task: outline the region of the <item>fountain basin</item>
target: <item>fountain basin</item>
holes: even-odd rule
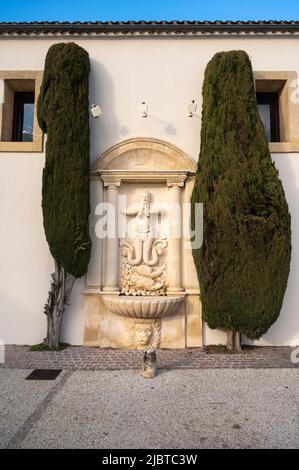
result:
[[[103,302],[110,311],[118,315],[133,318],[152,319],[166,317],[175,314],[178,309],[182,304],[184,300],[184,296],[177,297],[173,296],[111,296],[113,295],[107,296],[103,295]]]

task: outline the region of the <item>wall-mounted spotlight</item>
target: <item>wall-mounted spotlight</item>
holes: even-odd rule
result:
[[[142,117],[147,117],[148,115],[148,106],[146,102],[145,101],[141,101],[140,105],[139,109],[140,107],[140,112]]]
[[[100,107],[98,105],[92,104],[91,109],[90,108],[91,113],[94,118],[98,118],[101,114],[102,116],[102,111]]]
[[[187,109],[187,113],[188,117],[194,117],[192,116],[196,113],[197,107],[197,103],[196,105],[195,100],[191,100],[191,101],[188,105]]]

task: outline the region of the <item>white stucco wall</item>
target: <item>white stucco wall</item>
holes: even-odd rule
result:
[[[133,137],[153,137],[171,142],[196,160],[198,156],[200,143],[201,90],[205,66],[214,53],[223,50],[242,49],[247,51],[251,58],[254,70],[283,71],[299,71],[298,39],[289,37],[257,38],[244,37],[182,38],[142,38],[90,38],[73,39],[89,52],[91,63],[90,86],[90,103],[100,104],[104,115],[98,119],[91,119],[91,160],[95,160],[103,151],[121,141]],[[45,335],[46,319],[42,312],[49,286],[49,275],[53,266],[43,232],[41,209],[41,174],[44,163],[44,154],[0,153],[0,158],[0,240],[0,338],[7,343],[31,344],[39,342]],[[292,216],[293,255],[289,282],[281,314],[278,320],[259,343],[281,345],[299,343],[299,317],[297,306],[299,302],[299,210],[297,201],[299,196],[299,154],[273,154],[283,182]],[[43,70],[46,51],[55,42],[65,41],[65,38],[1,38],[0,43],[0,70]],[[63,340],[75,344],[82,344],[84,327],[83,308],[83,297],[80,293],[84,288],[84,280],[80,280],[74,289],[70,306],[66,313],[63,326]],[[204,335],[206,343],[219,343],[225,339],[223,333],[205,329]],[[186,108],[190,99],[195,99],[199,106],[198,115],[191,119],[187,117]],[[137,104],[144,99],[149,105],[149,117],[145,119],[140,116]]]

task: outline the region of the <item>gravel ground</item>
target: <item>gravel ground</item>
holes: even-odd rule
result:
[[[263,370],[195,370],[161,370],[154,380],[145,380],[135,371],[63,371],[55,381],[24,381],[30,371],[0,369],[0,447],[5,448],[143,448],[147,449],[156,448],[299,448],[299,402],[298,369]]]

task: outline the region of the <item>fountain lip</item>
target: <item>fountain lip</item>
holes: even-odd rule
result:
[[[184,295],[176,296],[172,295],[154,296],[142,296],[113,295],[103,295],[103,301],[107,308],[113,313],[122,316],[143,319],[156,319],[169,316],[175,314],[183,302],[185,297]]]

